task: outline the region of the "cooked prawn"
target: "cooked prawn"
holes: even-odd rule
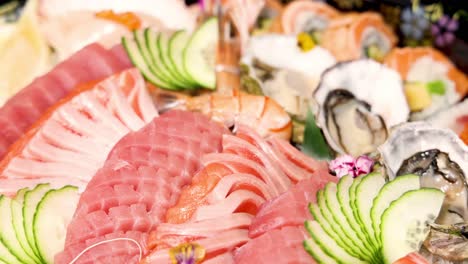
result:
[[[200,112],[211,117],[214,120],[223,123],[229,127],[242,124],[254,128],[260,135],[265,136],[274,135],[283,139],[289,140],[292,132],[292,123],[290,118],[286,111],[275,101],[269,97],[245,94],[241,92],[237,95],[225,95],[214,93],[201,95],[192,97],[184,94],[162,90],[149,85],[149,90],[153,95],[153,99],[161,112],[173,109],[181,109]]]

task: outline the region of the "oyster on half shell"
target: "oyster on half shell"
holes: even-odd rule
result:
[[[387,139],[389,129],[396,125],[407,121],[409,114],[409,109],[403,91],[402,81],[398,73],[393,70],[370,59],[364,59],[340,63],[324,72],[320,83],[314,95],[317,106],[314,110],[317,117],[317,122],[323,131],[329,145],[340,154],[349,154],[356,156],[373,152]]]
[[[468,166],[468,148],[452,130],[436,128],[425,122],[414,122],[399,126],[392,132],[387,142],[379,148],[389,178],[392,179],[398,176],[412,173],[420,176],[421,187],[427,187],[438,188],[445,192],[446,196],[440,213],[435,224],[446,226],[446,228],[432,228],[430,234],[425,243],[426,249],[437,257],[433,259],[443,258],[442,262],[437,261],[433,263],[456,263],[454,261],[466,260],[467,250],[463,250],[463,245],[468,246],[465,235],[466,231],[460,236],[454,235],[453,230],[468,225],[468,186],[467,182]]]

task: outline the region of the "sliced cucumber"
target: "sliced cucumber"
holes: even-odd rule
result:
[[[2,242],[17,259],[24,263],[34,263],[34,260],[25,253],[23,249],[16,236],[13,224],[11,212],[11,198],[2,195],[0,198],[0,237]]]
[[[0,261],[7,264],[17,264],[21,263],[9,250],[2,241],[0,238]]]
[[[359,252],[351,241],[345,237],[342,237],[343,234],[341,229],[338,224],[334,220],[332,214],[328,209],[325,198],[325,194],[326,188],[325,190],[321,190],[317,192],[317,203],[320,210],[322,216],[327,224],[331,229],[332,234],[328,233],[330,237],[332,237],[337,243],[340,246],[349,254],[355,257],[360,257]],[[322,222],[318,222],[322,225]]]
[[[37,263],[39,263],[42,261],[35,254],[33,250],[30,246],[28,242],[23,224],[23,213],[22,211],[24,200],[25,193],[30,189],[25,188],[18,191],[15,197],[11,203],[11,211],[13,227],[18,241],[20,244],[24,252]]]
[[[157,42],[158,35],[163,34],[152,31],[152,30],[148,28],[143,31],[134,31],[134,37],[144,57],[148,56],[147,63],[151,65],[150,70],[152,70],[154,74],[158,75],[162,79],[173,87],[178,88],[182,86],[170,72],[164,64],[160,55]]]
[[[381,240],[383,245],[382,252],[385,263],[390,264],[412,252],[419,250],[429,231],[428,223],[433,223],[439,213],[445,197],[444,193],[438,189],[426,188],[421,188],[423,189],[408,191],[399,198],[391,203],[389,208],[384,211],[381,221]]]
[[[372,226],[374,230],[377,241],[381,245],[380,236],[380,230],[381,218],[383,213],[389,206],[393,201],[397,199],[401,196],[406,192],[412,190],[416,190],[420,188],[420,177],[416,175],[407,175],[403,176],[400,176],[391,181],[384,186],[380,191],[376,198],[374,199],[371,211]]]
[[[303,245],[306,251],[315,259],[317,263],[322,264],[337,264],[339,263],[325,253],[320,247],[313,239],[314,238],[309,238],[303,242]]]
[[[346,263],[361,264],[367,263],[356,258],[350,255],[341,247],[336,243],[336,241],[329,236],[327,234],[316,221],[306,221],[305,225],[306,229],[314,240],[315,240],[322,250],[328,255],[335,260],[340,263]]]
[[[37,206],[43,197],[50,189],[50,184],[39,184],[32,190],[27,191],[25,194],[23,208],[22,207],[23,215],[23,226],[25,231],[26,237],[30,247],[32,248],[36,256],[40,258],[40,254],[35,242],[34,237],[33,225],[34,219],[34,214],[36,210]]]
[[[186,80],[194,87],[198,87],[196,83],[187,72],[185,68],[183,57],[184,52],[187,45],[190,39],[190,35],[185,30],[181,30],[174,33],[169,40],[168,47],[168,52],[171,63],[175,68],[178,74],[182,76]]]
[[[123,36],[122,41],[123,47],[125,48],[129,57],[132,62],[140,71],[147,80],[156,86],[175,90],[176,88],[171,85],[163,80],[151,70],[152,66],[146,62],[143,55],[140,50],[136,41],[132,39],[128,39]]]
[[[38,250],[42,258],[48,263],[54,263],[54,256],[59,252],[63,251],[65,242],[67,227],[71,220],[78,204],[79,197],[78,188],[73,186],[66,186],[57,190],[51,190],[46,193],[38,205],[36,211],[33,224],[34,236]]]
[[[169,50],[169,40],[172,35],[171,34],[162,32],[163,33],[158,34],[157,39],[157,45],[159,53],[160,58],[165,67],[174,79],[174,81],[177,81],[182,88],[190,88],[193,86],[192,85],[183,75],[179,74],[175,66],[170,59]]]
[[[341,209],[341,206],[337,198],[337,188],[336,184],[332,183],[328,183],[325,188],[324,197],[325,195],[326,204],[329,210],[332,214],[334,221],[340,228],[340,233],[345,235],[340,238],[347,239],[353,243],[354,248],[356,252],[358,252],[361,259],[365,259],[369,261],[372,259],[372,252],[366,249],[365,245],[360,239],[352,227],[351,227]],[[339,180],[342,181],[343,178]]]
[[[373,203],[374,198],[377,196],[380,190],[385,184],[385,179],[381,174],[377,173],[373,173],[363,177],[360,183],[356,188],[355,196],[357,216],[360,220],[363,225],[366,235],[367,233],[368,240],[372,243],[375,248],[380,248],[380,244],[376,241],[370,213]]]
[[[187,71],[191,78],[204,87],[214,89],[216,85],[215,67],[217,50],[218,36],[218,19],[214,17],[207,20],[194,32],[185,49],[184,54],[184,63]]]

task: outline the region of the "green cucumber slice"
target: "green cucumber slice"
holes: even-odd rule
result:
[[[184,62],[183,57],[184,52],[187,45],[190,39],[190,36],[187,31],[181,30],[176,32],[170,37],[168,45],[168,49],[169,59],[172,65],[174,66],[177,73],[190,83],[192,87],[197,87],[196,83],[187,72]]]
[[[67,227],[71,220],[78,204],[79,197],[78,188],[73,186],[66,186],[60,189],[48,191],[37,206],[33,223],[34,236],[38,250],[42,258],[48,263],[54,263],[54,256],[59,252],[63,251],[65,242]]]
[[[320,224],[315,221],[308,220],[305,224],[306,229],[312,237],[317,243],[324,252],[339,263],[344,263],[363,264],[367,263],[356,258],[350,255],[342,248],[336,243],[336,241],[329,236],[327,234],[322,228]]]
[[[416,190],[420,188],[420,180],[419,176],[415,175],[407,175],[403,176],[400,176],[391,181],[384,185],[375,199],[374,199],[370,214],[371,216],[372,224],[377,241],[381,246],[382,242],[380,239],[380,230],[381,218],[384,211],[388,208],[390,204],[401,196],[406,192],[412,190]]]
[[[21,263],[9,250],[5,245],[1,239],[0,240],[0,263],[13,264],[17,264]]]
[[[25,193],[24,201],[22,210],[23,214],[23,226],[25,231],[26,237],[30,247],[32,248],[36,256],[40,258],[40,254],[35,242],[34,237],[33,225],[34,219],[34,215],[36,211],[37,206],[43,197],[50,189],[50,184],[38,184],[34,189],[30,190]]]
[[[329,211],[326,202],[325,197],[326,187],[324,190],[320,190],[317,194],[317,201],[318,207],[323,218],[327,224],[331,229],[332,234],[328,233],[337,243],[341,247],[349,254],[355,257],[360,258],[359,250],[356,247],[350,240],[343,236],[343,232],[338,224],[335,222],[331,212]],[[322,227],[322,222],[319,222]]]
[[[326,204],[329,210],[332,214],[334,222],[340,227],[340,232],[337,234],[343,234],[342,239],[346,239],[352,242],[356,252],[358,252],[361,259],[365,259],[371,261],[374,252],[370,252],[365,246],[365,245],[358,236],[355,231],[348,222],[345,216],[342,211],[341,206],[337,198],[337,185],[333,183],[328,183],[325,188],[324,197],[325,195]],[[343,178],[339,180],[341,182]]]
[[[163,33],[158,34],[157,39],[157,45],[159,53],[160,58],[165,67],[174,79],[175,81],[179,82],[181,87],[186,88],[190,88],[193,86],[183,75],[179,74],[175,66],[170,59],[169,50],[169,40],[172,35],[163,32]]]
[[[374,248],[380,248],[380,244],[376,240],[371,218],[370,213],[373,203],[374,198],[377,196],[380,190],[385,184],[385,179],[381,174],[377,173],[372,173],[364,176],[359,184],[356,188],[355,195],[355,199],[357,216],[362,224],[370,242],[373,244]]]
[[[193,80],[194,80],[202,86],[206,88],[215,89],[216,83],[215,67],[217,50],[218,38],[218,19],[214,17],[207,20],[194,32],[185,49],[184,54],[184,62],[186,70]]]
[[[37,263],[39,263],[42,261],[35,254],[33,250],[30,246],[28,242],[23,224],[23,214],[22,210],[23,206],[25,193],[30,189],[25,188],[18,191],[15,197],[11,202],[11,211],[13,227],[18,241],[20,244],[24,252]]]
[[[15,256],[23,263],[32,263],[35,261],[25,253],[20,243],[19,242],[14,229],[11,212],[11,198],[2,195],[0,198],[0,217],[1,215],[0,224],[0,236],[1,240],[6,247]]]
[[[156,86],[161,88],[165,88],[174,90],[178,88],[172,86],[166,82],[157,75],[153,73],[152,66],[151,64],[148,64],[144,58],[144,56],[141,52],[139,47],[136,41],[132,39],[130,39],[123,37],[122,40],[122,45],[126,50],[129,57],[132,62],[140,71],[146,80],[150,82]]]
[[[338,262],[334,260],[334,259],[327,255],[313,239],[314,238],[309,238],[303,242],[303,245],[306,251],[314,258],[317,263],[322,264],[338,264]]]
[[[179,88],[183,85],[173,76],[172,76],[170,72],[163,62],[159,52],[157,40],[158,36],[163,33],[155,32],[148,28],[147,28],[142,32],[135,31],[134,36],[137,43],[142,50],[146,50],[148,58],[147,62],[148,61],[152,66],[153,73],[158,75],[162,79],[174,87]],[[142,54],[145,56],[145,53]]]
[[[382,249],[382,253],[385,263],[390,264],[412,252],[419,250],[430,229],[426,224],[433,223],[438,215],[442,206],[445,196],[443,192],[437,189],[429,188],[421,188],[423,189],[408,191],[399,198],[391,203],[389,208],[384,211],[381,221],[381,240],[383,245]]]

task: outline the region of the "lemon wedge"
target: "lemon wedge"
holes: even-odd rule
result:
[[[20,19],[13,27],[9,33],[7,39],[1,42],[0,57],[0,103],[8,98],[30,83],[33,79],[49,70],[51,65],[50,60],[51,52],[44,37],[42,35],[38,26],[39,23],[37,15],[37,0],[29,0]]]

